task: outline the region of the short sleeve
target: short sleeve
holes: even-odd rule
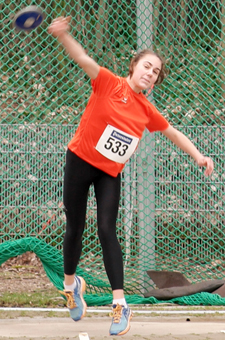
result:
[[[150,117],[149,122],[146,126],[146,127],[150,132],[161,131],[165,130],[169,127],[169,123],[155,107],[154,105],[150,103]]]
[[[100,95],[105,97],[106,96],[109,94],[110,94],[117,84],[120,78],[106,68],[102,67],[100,67],[100,70],[97,77],[93,80],[91,80],[91,82],[92,88],[94,93],[100,96]]]

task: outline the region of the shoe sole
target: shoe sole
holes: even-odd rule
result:
[[[80,294],[81,299],[84,309],[83,308],[83,313],[80,318],[81,319],[85,316],[87,307],[87,305],[84,299],[83,298],[83,293],[85,292],[86,288],[86,283],[84,279],[82,277],[78,276],[79,280],[80,278],[81,286],[81,296]],[[77,321],[79,321],[78,319]]]
[[[132,310],[131,312],[128,319],[128,323],[126,329],[121,332],[117,334],[109,334],[110,336],[114,336],[123,335],[127,333],[130,329],[130,321],[133,316]]]

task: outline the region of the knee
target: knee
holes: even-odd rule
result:
[[[118,241],[117,238],[116,232],[116,228],[114,228],[113,232],[112,230],[108,228],[103,228],[105,229],[99,229],[98,233],[100,242],[103,247],[105,246],[107,247],[113,244],[113,243]]]

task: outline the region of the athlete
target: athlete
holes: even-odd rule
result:
[[[71,317],[76,321],[80,320],[86,313],[86,304],[82,296],[85,289],[85,282],[83,278],[75,275],[82,248],[82,236],[84,231],[87,200],[89,188],[93,183],[97,205],[97,216],[98,234],[102,248],[104,265],[112,290],[113,299],[112,306],[112,322],[110,328],[110,335],[124,335],[130,328],[131,310],[125,300],[123,287],[124,281],[122,253],[116,233],[116,223],[119,204],[121,173],[126,162],[135,151],[146,127],[151,132],[160,131],[181,149],[192,157],[200,167],[204,165],[206,177],[213,172],[213,163],[212,159],[201,154],[187,137],[172,126],[146,98],[142,91],[151,89],[153,85],[163,81],[165,74],[165,65],[160,56],[150,50],[143,50],[134,57],[130,64],[128,77],[124,78],[114,74],[106,68],[100,66],[90,57],[86,53],[80,44],[68,33],[70,17],[60,17],[55,19],[49,27],[48,32],[62,44],[68,54],[86,73],[91,78],[92,93],[77,130],[68,146],[64,179],[63,200],[66,217],[66,229],[63,246],[64,266],[64,292]]]

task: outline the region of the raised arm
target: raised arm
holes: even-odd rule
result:
[[[166,130],[162,131],[162,133],[181,149],[188,154],[196,161],[199,166],[204,166],[206,167],[205,174],[207,176],[211,175],[212,171],[213,171],[214,165],[212,159],[201,154],[191,141],[182,133],[176,129],[171,126],[169,126]]]
[[[69,56],[80,66],[91,79],[95,79],[99,73],[100,67],[92,58],[88,56],[82,46],[68,33],[69,27],[70,17],[61,17],[54,19],[48,29],[48,33],[53,35],[64,47]]]

